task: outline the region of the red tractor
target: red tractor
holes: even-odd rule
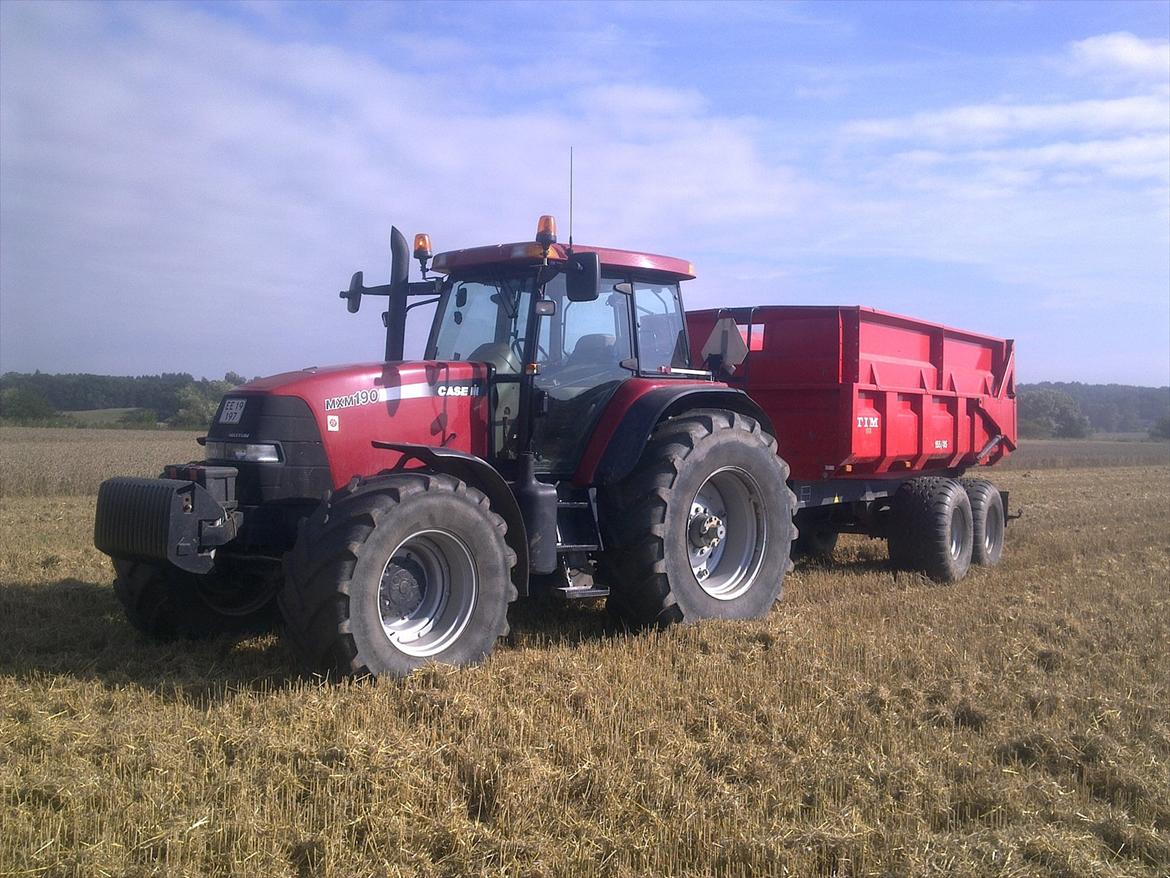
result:
[[[535,241],[431,254],[427,235],[414,240],[423,280],[409,282],[407,241],[393,229],[391,283],[367,288],[359,271],[341,296],[356,313],[364,296],[387,296],[385,361],[286,373],[248,383],[226,394],[203,443],[206,460],[167,467],[159,479],[114,478],[101,485],[94,543],[115,560],[115,588],[132,623],[152,637],[196,636],[254,628],[280,609],[290,641],[309,667],[325,674],[402,675],[430,660],[464,665],[483,659],[508,629],[508,605],[518,597],[554,590],[566,597],[606,597],[611,615],[631,626],[658,626],[706,618],[754,618],[766,614],[780,595],[793,550],[826,555],[841,531],[888,538],[894,565],[953,582],[973,563],[994,564],[1002,550],[1006,497],[982,480],[957,480],[966,467],[997,461],[1015,446],[1012,344],[860,308],[756,308],[684,313],[679,284],[695,275],[685,260],[620,250],[558,245],[552,218],[542,216]],[[408,311],[419,305],[435,307],[423,360],[403,360]]]

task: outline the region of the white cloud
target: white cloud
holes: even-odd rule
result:
[[[1071,44],[1069,48],[1069,58],[1074,72],[1103,74],[1109,77],[1147,79],[1170,85],[1170,41],[1159,39],[1142,39],[1129,32],[1116,32],[1091,37]]]
[[[1163,96],[1138,95],[1116,99],[1075,101],[1050,104],[986,104],[962,106],[896,118],[859,120],[844,126],[845,136],[860,140],[909,140],[940,144],[962,144],[972,142],[1000,142],[1015,136],[1072,132],[1088,134],[1127,133],[1164,130],[1170,127],[1170,99]]]
[[[949,171],[962,175],[962,182],[971,183],[973,174],[1015,188],[1052,182],[1052,178],[1043,175],[1065,175],[1070,169],[1081,172],[1079,176],[1062,177],[1063,183],[1092,183],[1097,177],[1084,175],[1091,172],[1121,179],[1170,182],[1170,135],[1150,134],[1122,138],[1082,141],[1056,141],[1037,146],[948,152],[936,150],[913,150],[895,154],[890,160],[916,174],[937,174]]]

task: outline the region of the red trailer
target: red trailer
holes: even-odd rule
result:
[[[839,532],[858,531],[893,539],[895,556],[900,527],[891,519],[892,498],[909,478],[957,479],[968,468],[995,464],[1017,448],[1013,342],[860,306],[760,306],[687,312],[692,361],[703,362],[715,350],[737,350],[743,361],[722,375],[727,384],[744,390],[772,419],[781,455],[788,461],[798,504],[799,548],[810,554],[829,554]],[[1002,492],[990,526],[996,533],[978,533],[974,550],[976,564],[999,558],[1007,496]],[[964,479],[976,507],[976,530],[991,488],[985,481]]]

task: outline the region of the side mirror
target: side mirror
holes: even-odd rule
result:
[[[549,299],[540,299],[535,302],[535,314],[542,316],[555,316],[557,310],[556,301]]]
[[[703,361],[713,373],[731,376],[735,370],[747,357],[749,350],[733,317],[723,317],[716,322],[700,353]]]
[[[566,295],[570,302],[584,302],[597,300],[600,292],[601,274],[600,260],[597,253],[575,253],[568,257],[565,265],[566,279]]]
[[[344,291],[340,293],[340,297],[347,300],[347,309],[349,313],[357,313],[359,309],[364,288],[363,277],[363,272],[359,271],[352,275],[351,282],[348,291]]]

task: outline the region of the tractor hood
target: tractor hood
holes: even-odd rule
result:
[[[487,455],[489,367],[485,364],[456,361],[407,361],[369,363],[305,369],[257,379],[226,393],[209,432],[209,439],[253,442],[281,442],[287,429],[301,433],[300,427],[284,421],[293,408],[302,413],[299,421],[311,420],[328,459],[333,486],[340,487],[356,475],[367,475],[395,465],[398,453],[372,447],[373,440],[451,448],[482,456]]]
[[[423,361],[376,362],[305,368],[301,370],[281,373],[247,382],[231,392],[257,392],[300,396],[312,404],[312,399],[325,393],[327,398],[347,389],[353,394],[362,390],[377,391],[378,400],[385,401],[395,399],[445,395],[438,390],[449,380],[466,381],[477,378],[486,381],[487,373],[483,364],[454,361],[427,360]]]

